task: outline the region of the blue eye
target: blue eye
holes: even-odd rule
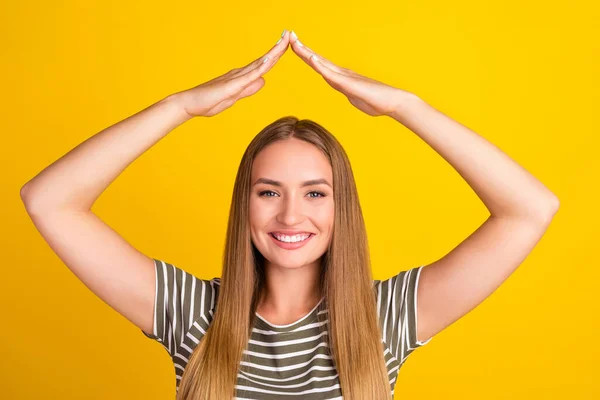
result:
[[[263,196],[267,193],[274,193],[273,191],[267,190],[268,191],[263,191],[259,193],[259,196]],[[266,196],[269,197],[273,197],[271,196]]]
[[[308,194],[315,193],[319,195],[320,196],[310,196],[308,197],[315,198],[326,197],[326,195],[324,193],[316,191],[312,191]],[[270,190],[264,190],[266,191],[259,192],[259,196],[266,197],[274,197],[272,196],[264,196],[268,193],[276,193]]]
[[[321,197],[325,197],[326,195],[324,193],[316,191],[313,191],[308,193],[315,193],[319,195],[320,195],[320,198]],[[315,197],[312,198],[319,198],[319,197],[319,196]]]

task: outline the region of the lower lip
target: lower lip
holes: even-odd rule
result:
[[[271,238],[275,243],[275,244],[284,249],[291,250],[297,249],[304,246],[307,243],[311,240],[314,235],[315,234],[311,234],[308,238],[300,242],[283,242],[278,240],[273,236],[270,233],[269,235]]]

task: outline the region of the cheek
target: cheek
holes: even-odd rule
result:
[[[249,205],[249,215],[250,223],[255,227],[259,227],[265,225],[269,218],[270,212],[269,208],[263,205],[259,204],[259,202],[255,200],[251,199]]]
[[[330,204],[325,204],[316,209],[314,215],[314,219],[321,225],[323,229],[329,229],[333,226],[334,220],[334,211],[333,202]]]
[[[264,231],[265,227],[269,226],[271,221],[274,217],[272,210],[271,210],[263,204],[258,204],[260,203],[251,199],[249,205],[249,220],[250,228],[252,239],[256,245],[256,241],[264,240],[256,236],[260,235]]]

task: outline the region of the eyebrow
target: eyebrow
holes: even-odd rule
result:
[[[323,184],[327,185],[330,187],[332,187],[330,183],[325,179],[313,179],[315,180],[310,180],[306,181],[301,184],[301,187],[316,185]],[[282,186],[282,183],[278,181],[266,178],[259,178],[253,185],[253,186],[259,183],[263,183],[272,185],[280,187]]]

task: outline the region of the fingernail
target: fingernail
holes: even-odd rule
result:
[[[297,39],[298,38],[295,32],[292,30],[291,35],[293,39]]]
[[[301,47],[304,46],[300,41],[298,38],[296,41],[297,45]]]
[[[281,35],[281,38],[275,43],[278,44],[282,41],[282,40],[284,36],[287,31],[288,30],[284,29]]]

